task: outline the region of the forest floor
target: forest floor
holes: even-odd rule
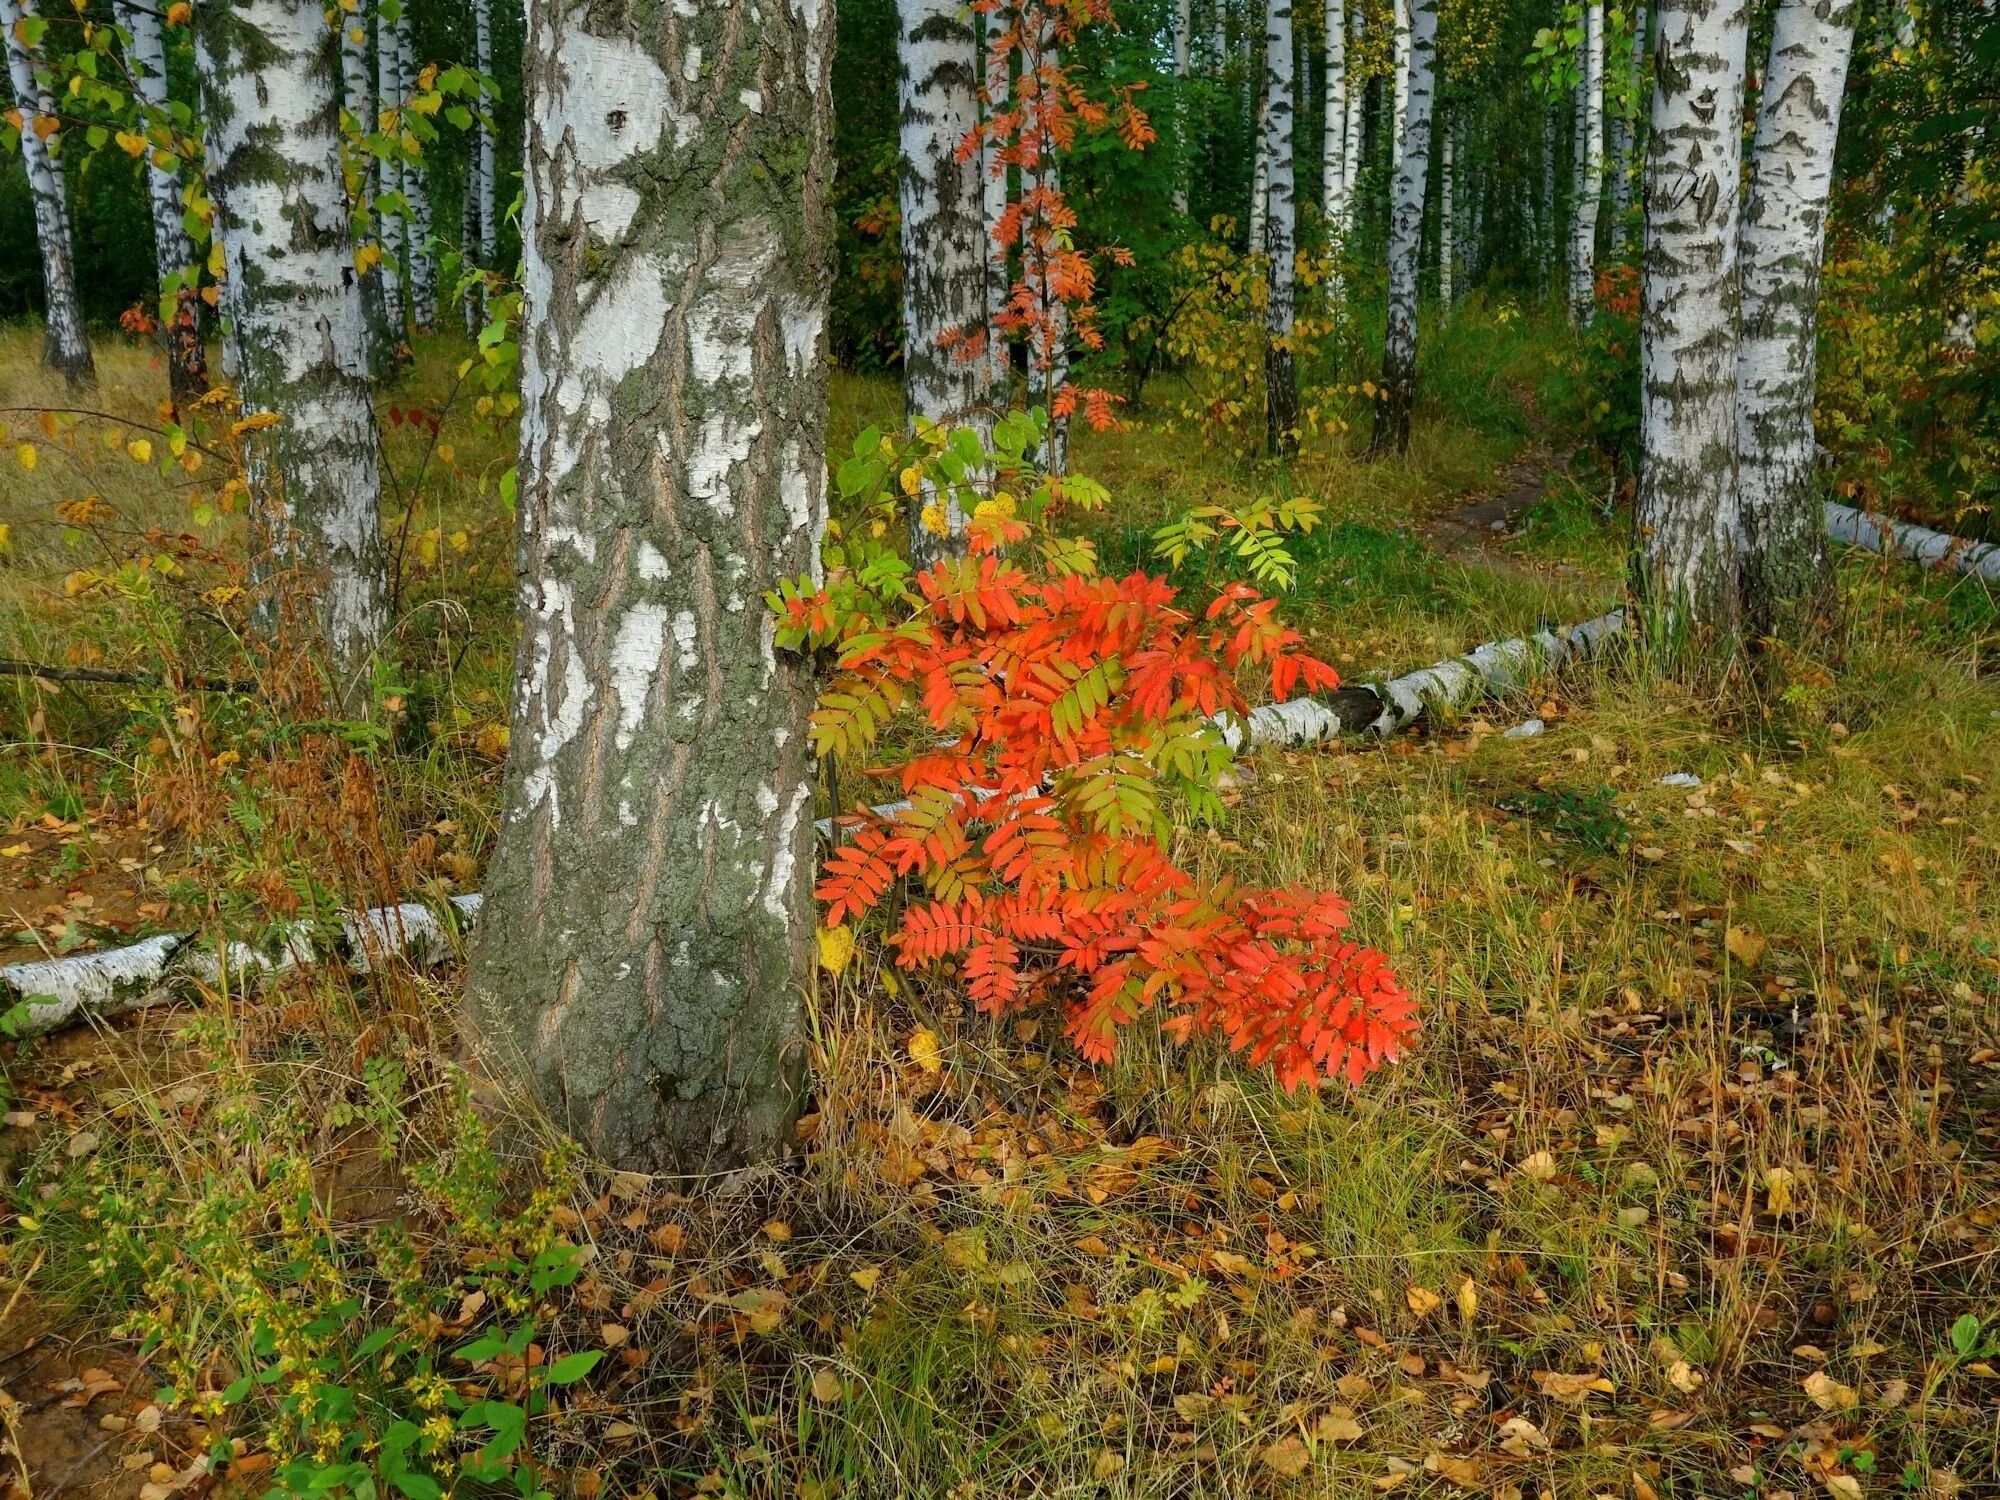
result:
[[[946,974],[912,981],[867,942],[822,973],[811,1011],[817,1086],[798,1162],[689,1192],[576,1162],[525,1115],[491,1135],[455,1072],[454,971],[312,974],[29,1044],[0,1044],[0,1382],[1,1482],[31,1496],[260,1494],[279,1471],[339,1493],[350,1462],[403,1454],[411,1500],[545,1392],[508,1464],[564,1496],[1459,1495],[1590,1497],[1993,1494],[2000,1435],[2000,608],[1978,586],[1849,558],[1842,649],[1782,663],[1780,687],[1723,669],[1700,691],[1627,661],[1384,743],[1262,755],[1240,766],[1226,826],[1182,831],[1180,856],[1201,871],[1338,888],[1424,1006],[1422,1045],[1365,1087],[1290,1095],[1218,1054],[1133,1028],[1113,1066],[1081,1066],[1051,1020],[977,1017]],[[252,772],[292,752],[239,699],[12,680],[0,764],[0,896],[11,957],[329,901],[476,888],[496,797],[512,563],[495,487],[506,432],[447,399],[450,350],[431,352],[393,404],[443,421],[389,424],[400,473],[432,455],[406,535],[411,614],[433,621],[395,693],[413,722],[359,748],[393,853],[350,870],[273,798],[353,803],[358,770]],[[1520,412],[1548,344],[1523,337],[1493,358],[1481,389],[1440,388],[1407,460],[1371,464],[1314,442],[1288,480],[1327,503],[1285,605],[1323,655],[1356,680],[1419,666],[1492,637],[1595,614],[1618,596],[1621,535],[1599,482]],[[204,635],[161,614],[194,586],[119,570],[155,534],[227,535],[191,523],[188,484],[131,459],[132,426],[49,438],[16,416],[8,438],[47,452],[4,486],[0,656],[139,668]],[[1077,444],[1076,462],[1115,496],[1099,541],[1108,564],[1145,562],[1150,528],[1194,502],[1248,500],[1275,481],[1227,441],[1157,412]],[[127,423],[158,420],[144,355],[108,352],[99,404]],[[837,379],[833,435],[896,417],[893,385]],[[0,407],[34,406],[32,344],[0,340]],[[89,493],[118,513],[48,524],[51,507]],[[173,734],[200,740],[202,765],[162,771]]]

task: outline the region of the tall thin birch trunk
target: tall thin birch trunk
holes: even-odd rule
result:
[[[208,173],[239,366],[238,397],[245,415],[273,414],[280,420],[249,435],[247,469],[263,546],[260,568],[304,575],[339,697],[351,708],[364,701],[368,664],[389,626],[379,503],[378,435],[369,396],[367,331],[352,249],[336,100],[337,32],[327,26],[319,0],[209,0],[197,11],[198,55],[208,154]]]
[[[1246,255],[1255,256],[1264,253],[1269,195],[1270,165],[1268,122],[1267,68],[1260,67],[1260,82],[1254,114],[1255,134],[1253,167],[1246,246]]]
[[[1345,220],[1347,188],[1346,147],[1348,84],[1346,69],[1346,0],[1325,0],[1322,168],[1322,214],[1331,234],[1338,238]]]
[[[167,358],[170,397],[176,408],[206,392],[208,384],[194,248],[184,224],[181,176],[177,165],[161,166],[154,152],[147,152],[147,167],[156,270],[162,303],[163,342]],[[130,39],[128,61],[137,93],[150,114],[164,118],[169,106],[168,77],[161,13],[149,5],[117,0],[113,14]]]
[[[476,339],[482,325],[482,291],[477,283],[466,278],[475,260],[480,229],[477,205],[477,149],[475,141],[471,146],[461,189],[459,244],[463,264],[459,290],[460,314],[466,337]]]
[[[1174,165],[1175,175],[1173,205],[1177,215],[1184,216],[1188,213],[1192,162],[1192,116],[1186,96],[1186,84],[1189,76],[1192,14],[1192,0],[1177,0],[1172,41],[1176,87],[1174,97],[1174,137],[1177,156]]]
[[[1377,451],[1392,447],[1398,452],[1407,451],[1414,402],[1417,352],[1418,274],[1432,129],[1434,62],[1439,0],[1411,0],[1407,114],[1404,121],[1401,150],[1392,193],[1389,242],[1388,316],[1383,359],[1382,398],[1377,407],[1372,445]]]
[[[1557,133],[1555,108],[1544,109],[1541,161],[1541,186],[1536,240],[1543,297],[1547,296],[1556,271],[1557,219],[1556,173]]]
[[[1012,295],[1008,247],[1000,240],[1000,227],[1010,203],[1009,165],[1002,158],[1003,142],[990,133],[982,141],[982,211],[984,238],[986,317],[989,398],[997,408],[1006,405],[1011,381],[1011,349],[1003,319]],[[994,55],[989,46],[986,56],[987,117],[991,119],[1008,109],[1011,95],[1012,52]],[[989,24],[987,17],[981,16],[982,24]]]
[[[437,266],[433,244],[434,226],[432,205],[421,148],[414,160],[405,163],[402,170],[402,189],[409,208],[406,243],[411,321],[420,332],[433,330],[437,315]],[[398,62],[398,99],[407,105],[415,84],[416,71],[408,4],[406,0],[393,26]]]
[[[524,98],[520,633],[502,821],[467,983],[465,1031],[482,1065],[525,1087],[599,1158],[621,1169],[708,1172],[778,1155],[790,1146],[805,1073],[804,996],[812,981],[813,760],[806,729],[816,690],[808,660],[775,650],[765,590],[817,571],[824,518],[832,7],[821,0],[582,11],[566,0],[529,0]]]
[[[1068,383],[1070,330],[1067,303],[1055,294],[1044,265],[1028,278],[1043,326],[1031,336],[1029,364],[1029,401],[1048,412],[1048,430],[1041,457],[1044,469],[1053,474],[1067,473],[1069,418],[1055,414],[1055,399]],[[1060,193],[1060,164],[1053,138],[1042,140],[1035,170],[1023,172],[1023,195],[1035,192],[1045,182],[1051,192]],[[1039,54],[1045,67],[1060,67],[1059,48],[1046,38]]]
[[[1365,80],[1357,84],[1351,77],[1347,84],[1344,128],[1342,210],[1338,227],[1344,242],[1352,238],[1355,221],[1355,197],[1363,155],[1365,115],[1367,92]],[[1358,54],[1365,27],[1364,7],[1358,0],[1350,8],[1351,33],[1349,52]]]
[[[899,0],[900,187],[905,401],[909,418],[947,426],[969,425],[990,435],[992,417],[980,365],[964,346],[985,322],[987,263],[979,157],[961,158],[960,149],[978,128],[979,48],[971,16],[957,0]],[[921,567],[943,554],[963,552],[967,516],[953,497],[941,500],[928,487],[913,499],[910,532],[913,560]]]
[[[1390,158],[1392,163],[1400,165],[1404,133],[1407,125],[1409,97],[1411,88],[1412,14],[1413,0],[1391,0],[1393,7],[1393,74],[1394,84],[1392,125],[1390,140]]]
[[[1570,258],[1569,304],[1572,323],[1587,328],[1593,320],[1595,305],[1596,233],[1603,187],[1604,115],[1604,8],[1601,0],[1591,0],[1585,8],[1585,34],[1582,50],[1577,119],[1576,199],[1573,207]]]
[[[350,206],[358,199],[361,212],[350,219],[358,250],[372,244],[376,254],[359,279],[368,329],[371,370],[379,373],[395,366],[401,337],[392,333],[387,308],[379,231],[381,216],[373,201],[380,191],[380,162],[365,151],[357,161],[350,158],[349,169],[358,174],[359,186]],[[375,99],[375,80],[370,58],[370,40],[374,17],[374,0],[348,0],[336,13],[340,27],[341,103],[362,136],[376,134],[380,125]]]
[[[1629,109],[1621,109],[1613,124],[1611,253],[1614,259],[1623,259],[1629,240],[1633,187],[1639,167],[1640,119],[1636,101]],[[1645,0],[1638,0],[1633,11],[1631,44],[1628,67],[1629,95],[1635,102],[1644,76],[1648,19]]]
[[[1291,0],[1266,0],[1264,155],[1269,163],[1264,246],[1269,266],[1265,353],[1267,425],[1266,451],[1288,456],[1297,452],[1299,419],[1297,377],[1292,347],[1295,307],[1296,189],[1294,130],[1294,36]]]
[[[1780,0],[1764,80],[1740,239],[1741,329],[1737,360],[1743,607],[1748,628],[1758,635],[1797,624],[1828,603],[1831,575],[1817,486],[1814,420],[1816,317],[1824,234],[1845,81],[1854,35],[1856,0]]]
[[[405,133],[403,114],[405,99],[400,56],[392,22],[378,12],[376,26],[377,95],[378,127],[396,146],[377,162],[376,228],[383,259],[382,298],[392,353],[399,357],[408,332],[408,316],[404,290],[408,273],[408,206],[405,195],[406,168],[399,145]]]
[[[1455,224],[1454,138],[1453,121],[1448,109],[1439,106],[1439,128],[1442,135],[1440,153],[1438,297],[1441,307],[1448,313],[1454,299],[1453,268]]]
[[[479,268],[487,273],[495,270],[498,251],[496,164],[496,138],[491,113],[493,100],[483,97],[477,119],[474,161],[474,207],[478,229],[477,251]],[[492,77],[492,0],[473,0],[475,31],[475,65],[483,79]],[[477,299],[477,317],[482,327],[488,317],[486,287],[482,278]]]
[[[1656,67],[1646,179],[1647,230],[1641,304],[1641,463],[1636,507],[1635,590],[1656,621],[1687,638],[1734,633],[1738,618],[1742,522],[1738,489],[1738,208],[1747,34],[1747,0],[1661,0],[1657,8]]]
[[[4,28],[9,76],[22,123],[19,136],[35,220],[44,291],[44,365],[61,372],[70,388],[87,387],[95,382],[94,358],[84,329],[78,296],[65,183],[61,169],[55,101],[42,80],[39,60],[22,38],[22,21],[34,14],[29,0],[0,0],[0,28]]]

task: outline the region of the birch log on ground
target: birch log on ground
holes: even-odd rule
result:
[[[1766,67],[1740,237],[1740,329],[1737,359],[1739,490],[1743,537],[1741,584],[1746,625],[1755,637],[1786,632],[1828,612],[1832,583],[1825,518],[1819,511],[1814,417],[1816,332],[1822,255],[1843,95],[1854,33],[1857,0],[1779,0]]]
[[[1266,452],[1275,455],[1293,456],[1299,445],[1298,382],[1292,347],[1295,310],[1296,212],[1294,138],[1294,44],[1291,0],[1266,0],[1264,152],[1267,168],[1264,254],[1269,264],[1265,338],[1266,411]]]
[[[25,1039],[180,999],[207,989],[246,987],[295,968],[333,960],[362,975],[395,958],[428,968],[457,954],[459,933],[470,927],[481,909],[482,896],[472,893],[451,897],[442,912],[411,902],[346,913],[323,932],[303,923],[265,944],[209,943],[196,934],[163,934],[115,949],[57,957],[0,967],[0,1039]]]
[[[72,388],[89,387],[95,380],[94,358],[85,332],[78,296],[66,186],[58,154],[61,136],[55,100],[45,81],[37,50],[28,45],[25,22],[35,17],[29,0],[0,0],[0,17],[11,85],[22,126],[18,133],[35,223],[44,294],[43,364],[60,372]]]
[[[1657,621],[1690,636],[1731,634],[1737,628],[1742,530],[1738,495],[1737,316],[1738,212],[1747,22],[1747,0],[1666,0],[1657,6],[1656,76],[1646,177],[1647,237],[1641,293],[1641,462],[1635,515],[1634,592]]]
[[[326,25],[318,0],[216,0],[196,12],[209,175],[240,372],[238,394],[245,417],[276,417],[246,438],[246,467],[259,534],[256,563],[261,579],[279,588],[300,584],[308,591],[336,689],[348,704],[367,687],[369,659],[388,628],[385,558],[380,529],[378,437],[369,391],[368,333],[353,256],[335,96],[336,31]]]
[[[2000,585],[2000,544],[1972,541],[1911,523],[1865,512],[1836,502],[1824,502],[1821,507],[1826,533],[1832,540],[1918,563],[1935,570],[1956,572]]]
[[[181,172],[176,158],[149,151],[146,160],[157,281],[163,304],[161,312],[171,400],[177,408],[201,396],[208,386],[203,334],[203,305],[197,293],[193,243],[184,225]],[[117,0],[113,13],[129,37],[128,61],[136,92],[151,117],[169,119],[169,84],[161,12],[140,0]]]
[[[462,1031],[484,1066],[528,1091],[602,1160],[633,1170],[696,1172],[733,1167],[787,1150],[805,1073],[804,998],[813,973],[811,661],[776,649],[764,592],[818,570],[825,504],[832,7],[828,0],[582,11],[566,0],[529,0],[524,112],[520,631],[500,829],[469,971]]]
[[[1432,130],[1433,78],[1439,0],[1411,0],[1407,114],[1403,123],[1400,153],[1392,190],[1389,242],[1388,312],[1382,370],[1383,395],[1376,407],[1372,449],[1405,451],[1409,443],[1417,360],[1418,268]]]
[[[960,151],[977,131],[981,60],[972,15],[956,0],[898,0],[898,29],[901,244],[905,406],[908,417],[946,427],[970,427],[989,443],[993,418],[985,370],[969,354],[986,318],[988,260],[980,156]],[[955,493],[941,497],[927,484],[911,499],[910,534],[912,562],[921,569],[942,556],[963,553],[968,516]]]

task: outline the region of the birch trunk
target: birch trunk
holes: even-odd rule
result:
[[[1591,0],[1586,9],[1578,114],[1576,198],[1572,215],[1569,302],[1572,323],[1587,328],[1594,319],[1596,233],[1603,182],[1604,118],[1604,11],[1602,0]]]
[[[1624,259],[1629,240],[1633,185],[1638,168],[1640,128],[1636,102],[1628,109],[1621,109],[1614,123],[1612,161],[1612,200],[1611,253],[1614,259]],[[1643,81],[1648,19],[1646,4],[1641,0],[1634,8],[1628,74],[1631,98],[1636,101]]]
[[[153,153],[147,152],[148,182],[157,278],[162,302],[163,341],[167,358],[170,397],[176,409],[204,393],[208,386],[194,250],[183,221],[182,185],[178,166],[161,166]],[[168,79],[161,14],[149,4],[118,0],[113,14],[129,38],[128,62],[137,93],[151,115],[165,119],[169,106]]]
[[[43,82],[39,60],[21,36],[21,22],[34,13],[29,0],[0,0],[0,28],[4,28],[9,75],[22,123],[19,138],[34,214],[44,290],[43,364],[60,372],[72,389],[88,387],[96,381],[93,355],[85,333],[78,298],[65,182],[61,169],[55,100]]]
[[[1377,407],[1372,446],[1377,452],[1392,447],[1398,452],[1407,451],[1415,389],[1417,347],[1418,275],[1432,129],[1433,79],[1438,0],[1411,0],[1407,112],[1392,193],[1389,232],[1388,310],[1382,372],[1382,398]]]
[[[1253,117],[1255,134],[1254,155],[1246,254],[1253,257],[1264,253],[1266,236],[1266,216],[1268,211],[1270,170],[1267,97],[1265,91],[1268,81],[1267,68],[1260,66],[1260,85]]]
[[[961,159],[960,148],[978,128],[979,48],[970,13],[956,0],[899,0],[900,188],[904,326],[904,389],[908,418],[946,426],[971,426],[990,438],[991,418],[980,365],[964,346],[984,324],[986,299],[984,200],[977,156]],[[922,568],[940,556],[962,554],[968,517],[951,495],[940,499],[928,486],[913,499],[909,533],[913,563]]]
[[[380,162],[366,151],[348,165],[358,176],[357,198],[361,212],[351,222],[357,249],[373,243],[377,259],[361,274],[360,287],[368,329],[371,371],[379,372],[393,368],[398,354],[398,338],[391,336],[378,231],[381,216],[373,201],[379,193]],[[342,103],[356,130],[365,137],[380,129],[369,52],[373,12],[370,0],[345,0],[346,7],[339,14]]]
[[[1440,156],[1438,296],[1441,306],[1447,313],[1453,301],[1454,214],[1456,206],[1454,196],[1454,137],[1449,111],[1440,111],[1440,127],[1442,134]]]
[[[493,99],[483,97],[477,120],[474,162],[474,209],[478,229],[477,252],[479,268],[486,273],[495,270],[498,252],[498,226],[496,216],[496,140],[491,114]],[[474,0],[475,46],[475,65],[483,80],[492,78],[492,45],[491,0]],[[487,320],[487,287],[482,278],[477,294],[477,319],[482,327]]]
[[[432,207],[422,152],[412,133],[405,130],[405,140],[415,154],[402,168],[402,189],[409,208],[406,236],[410,314],[417,331],[428,332],[435,327],[437,312],[436,260],[433,245],[434,226]],[[398,62],[398,99],[406,106],[414,87],[416,73],[407,0],[393,25]]]
[[[408,271],[407,240],[408,205],[404,193],[406,168],[400,147],[405,132],[401,121],[404,102],[400,50],[395,41],[393,23],[378,13],[376,26],[377,92],[377,129],[391,139],[391,149],[377,164],[377,197],[375,219],[382,256],[382,298],[392,354],[398,358],[407,336],[408,320],[404,291]]]
[[[1266,0],[1264,155],[1269,162],[1264,245],[1269,267],[1265,349],[1267,452],[1288,457],[1297,452],[1299,422],[1297,376],[1291,343],[1294,329],[1296,223],[1294,135],[1294,39],[1291,0]]]
[[[1391,0],[1393,7],[1393,74],[1394,84],[1392,126],[1390,141],[1390,158],[1392,163],[1400,164],[1402,157],[1402,144],[1407,126],[1411,81],[1413,15],[1411,10],[1416,0]]]
[[[1658,622],[1689,638],[1729,634],[1736,630],[1742,537],[1737,454],[1738,195],[1747,35],[1747,0],[1665,0],[1657,6],[1656,75],[1646,179],[1647,236],[1641,299],[1641,467],[1636,508],[1635,591]]]
[[[1537,229],[1537,244],[1543,296],[1547,295],[1556,270],[1557,217],[1556,174],[1557,132],[1555,110],[1551,108],[1544,111],[1541,163],[1541,191]]]
[[[337,33],[327,26],[318,0],[212,0],[196,13],[209,176],[240,369],[237,394],[246,417],[270,412],[280,420],[248,437],[248,477],[266,548],[264,566],[305,575],[337,690],[351,707],[366,687],[368,662],[389,626],[379,511],[378,441],[368,386],[367,330],[352,250],[336,100]]]
[[[1191,144],[1192,120],[1186,97],[1186,84],[1189,74],[1192,15],[1192,0],[1177,0],[1172,41],[1176,87],[1174,97],[1174,137],[1177,154],[1173,203],[1176,215],[1184,217],[1188,213],[1192,158]]]
[[[999,230],[1010,203],[1008,164],[1002,158],[1003,141],[990,134],[982,141],[982,197],[989,397],[997,408],[1006,405],[1011,379],[1011,352],[1003,317],[1012,295],[1008,247],[1000,241]],[[987,115],[990,120],[1008,109],[1011,95],[1011,52],[996,57],[989,52],[987,59]]]
[[[1338,228],[1344,242],[1352,237],[1355,220],[1355,195],[1363,156],[1366,94],[1366,85],[1350,78],[1347,84],[1344,129],[1342,212]],[[1352,28],[1349,51],[1358,54],[1365,27],[1364,6],[1357,1],[1349,11]]]
[[[1829,604],[1831,573],[1817,491],[1814,420],[1816,315],[1826,219],[1846,74],[1854,35],[1856,0],[1780,0],[1763,85],[1740,242],[1741,328],[1737,360],[1743,606],[1747,627],[1758,635],[1798,625]]]
[[[477,203],[477,143],[472,142],[461,190],[459,242],[462,265],[459,293],[461,319],[467,338],[476,339],[483,322],[481,312],[481,288],[467,277],[476,264],[479,225]]]
[[[1346,72],[1346,23],[1345,0],[1325,0],[1322,172],[1322,214],[1332,238],[1340,239],[1346,218],[1347,179],[1346,150],[1348,83]]]
[[[819,0],[776,6],[738,0],[587,14],[564,0],[529,0],[525,74],[523,390],[520,502],[521,629],[501,827],[468,978],[466,1032],[483,1063],[524,1086],[598,1157],[621,1169],[692,1173],[733,1167],[785,1151],[804,1080],[803,996],[812,979],[813,760],[805,732],[816,690],[808,661],[776,652],[764,591],[817,570],[824,515],[832,7]]]

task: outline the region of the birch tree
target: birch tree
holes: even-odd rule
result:
[[[157,280],[163,304],[163,322],[171,401],[178,407],[204,393],[208,385],[201,315],[203,305],[197,293],[193,243],[184,225],[181,175],[176,158],[162,166],[159,152],[147,152],[148,185]],[[127,58],[134,88],[150,114],[163,118],[169,113],[168,73],[161,13],[148,4],[119,0],[113,13],[129,40]]]
[[[1633,9],[1629,61],[1621,65],[1627,68],[1626,105],[1620,109],[1613,124],[1611,255],[1622,260],[1628,243],[1633,188],[1639,161],[1641,86],[1643,82],[1648,21],[1646,0],[1639,0]]]
[[[1661,0],[1657,7],[1656,74],[1646,175],[1647,234],[1641,297],[1641,461],[1636,508],[1635,590],[1657,622],[1689,637],[1729,633],[1736,628],[1742,531],[1738,491],[1737,313],[1738,291],[1738,208],[1748,0]]]
[[[1418,274],[1431,139],[1438,0],[1410,0],[1410,32],[1407,109],[1392,192],[1389,233],[1388,315],[1383,357],[1382,398],[1377,408],[1372,446],[1378,451],[1392,446],[1398,452],[1407,451],[1414,398],[1417,354]]]
[[[1325,0],[1322,171],[1322,212],[1331,233],[1338,237],[1345,223],[1347,188],[1346,147],[1348,81],[1346,69],[1346,26],[1345,0]]]
[[[822,0],[583,11],[566,0],[529,0],[524,100],[520,633],[501,826],[468,977],[466,1032],[483,1065],[531,1091],[557,1121],[615,1167],[666,1172],[713,1171],[776,1155],[790,1143],[804,1075],[803,1001],[813,946],[813,671],[805,658],[777,654],[765,590],[816,572],[824,517],[832,8]]]
[[[1412,8],[1415,0],[1391,0],[1393,11],[1393,102],[1392,123],[1389,144],[1392,167],[1399,168],[1402,154],[1402,143],[1407,124],[1411,79],[1412,47]]]
[[[408,333],[408,321],[404,290],[408,269],[408,207],[404,192],[406,167],[401,150],[391,149],[377,159],[375,218],[383,265],[381,285],[385,321],[389,327],[392,353],[400,350]],[[404,97],[400,50],[395,41],[391,15],[400,8],[401,0],[377,0],[376,26],[377,98],[377,129],[398,143],[403,135],[402,116]]]
[[[418,330],[428,332],[435,326],[437,311],[436,261],[433,246],[434,227],[431,198],[420,148],[401,168],[401,186],[408,213],[405,235],[408,272],[410,318]],[[397,7],[392,27],[397,58],[399,124],[403,125],[402,138],[406,149],[413,149],[416,138],[401,112],[408,109],[416,73],[407,3]]]
[[[1270,139],[1267,127],[1267,70],[1260,52],[1258,70],[1259,84],[1256,90],[1256,104],[1253,112],[1254,132],[1254,153],[1246,244],[1246,254],[1254,257],[1263,253],[1265,248],[1270,179]]]
[[[1350,78],[1346,92],[1345,133],[1343,155],[1342,211],[1338,227],[1344,242],[1352,236],[1355,218],[1355,195],[1363,153],[1366,94],[1365,81]],[[1349,8],[1351,27],[1349,54],[1358,58],[1366,22],[1365,7],[1361,0],[1356,0]]]
[[[990,132],[981,141],[984,252],[986,269],[986,323],[989,397],[997,407],[1005,404],[1011,378],[1011,349],[1002,320],[1012,293],[1008,248],[999,233],[1010,203],[1010,168],[1003,158],[1004,142]],[[1012,52],[995,53],[988,49],[986,94],[987,116],[990,120],[1010,107]]]
[[[1576,188],[1571,224],[1569,298],[1571,321],[1580,327],[1588,327],[1594,318],[1596,234],[1603,187],[1604,117],[1604,8],[1601,0],[1590,0],[1585,9],[1579,86]]]
[[[368,328],[371,369],[379,373],[392,367],[398,356],[400,332],[391,330],[384,281],[385,275],[379,229],[383,217],[375,202],[380,192],[381,162],[364,150],[348,164],[355,186],[351,200],[351,228],[356,240],[356,264],[363,267],[359,284]],[[375,135],[379,128],[370,51],[373,11],[371,0],[345,0],[336,14],[340,30],[341,103],[359,136]]]
[[[1442,308],[1448,312],[1454,299],[1453,267],[1455,219],[1454,144],[1453,120],[1448,109],[1441,105],[1439,113],[1439,128],[1442,136],[1440,151],[1438,297]]]
[[[485,98],[478,113],[472,161],[473,189],[473,212],[476,218],[478,267],[483,271],[494,271],[498,252],[498,228],[496,218],[496,147],[491,98]],[[492,0],[473,0],[475,66],[483,81],[492,79]],[[485,282],[480,280],[476,315],[482,327],[487,318]]]
[[[29,0],[0,0],[0,26],[3,30],[9,76],[21,122],[19,138],[34,215],[44,291],[43,364],[60,372],[72,389],[90,386],[95,380],[94,359],[85,333],[75,279],[73,245],[66,190],[59,154],[59,117],[39,59],[36,32],[39,21]]]
[[[901,173],[900,185],[905,401],[909,417],[944,426],[970,425],[989,436],[992,412],[985,400],[985,373],[962,346],[985,321],[987,261],[983,188],[977,155],[961,158],[960,149],[978,128],[979,50],[971,15],[958,0],[898,0],[898,29]],[[967,518],[953,498],[940,502],[927,488],[914,498],[910,532],[913,560],[921,567],[943,552],[962,552]]]
[[[1294,328],[1296,223],[1294,133],[1294,42],[1291,0],[1266,0],[1264,152],[1268,167],[1264,247],[1269,265],[1265,351],[1267,452],[1289,456],[1297,452],[1299,423],[1297,377],[1291,342]]]
[[[367,331],[352,251],[336,101],[337,31],[327,25],[319,0],[210,0],[197,11],[198,61],[216,234],[221,247],[240,402],[245,416],[278,418],[248,437],[247,467],[266,576],[296,573],[310,592],[336,687],[350,706],[366,683],[366,665],[388,627],[383,546],[380,533],[378,443],[368,384]]]
[[[1189,210],[1190,181],[1192,172],[1192,124],[1186,94],[1186,86],[1189,75],[1192,16],[1192,0],[1176,0],[1172,41],[1175,80],[1174,109],[1175,143],[1178,154],[1175,169],[1173,205],[1176,215],[1185,216]]]
[[[1817,486],[1814,420],[1816,318],[1824,234],[1845,81],[1854,35],[1856,0],[1779,0],[1763,84],[1740,241],[1741,327],[1737,361],[1743,604],[1747,627],[1760,635],[1794,622],[1826,602],[1831,579]]]

